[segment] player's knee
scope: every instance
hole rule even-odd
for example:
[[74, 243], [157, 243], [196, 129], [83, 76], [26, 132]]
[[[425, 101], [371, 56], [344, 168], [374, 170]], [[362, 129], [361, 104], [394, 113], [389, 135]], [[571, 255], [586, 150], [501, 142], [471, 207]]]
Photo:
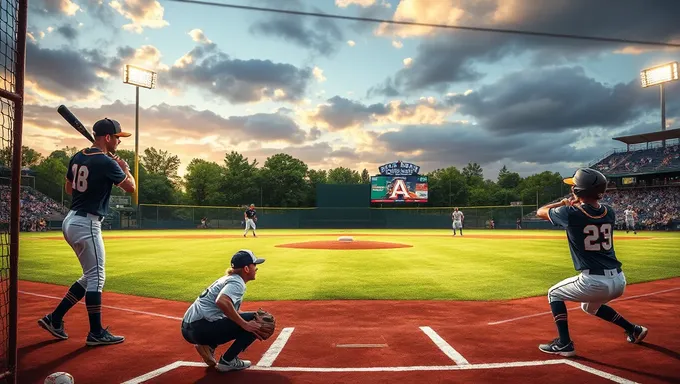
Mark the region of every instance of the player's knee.
[[601, 304], [597, 303], [581, 303], [581, 309], [585, 312], [592, 315], [596, 315], [597, 311], [598, 311]]

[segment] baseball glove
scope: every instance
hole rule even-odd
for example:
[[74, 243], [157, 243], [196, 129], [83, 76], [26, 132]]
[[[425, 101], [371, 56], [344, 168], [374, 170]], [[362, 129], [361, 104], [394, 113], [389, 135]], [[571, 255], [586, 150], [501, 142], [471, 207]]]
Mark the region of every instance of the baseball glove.
[[262, 325], [261, 326], [260, 330], [256, 333], [264, 340], [268, 339], [274, 333], [276, 324], [275, 317], [270, 313], [260, 308], [255, 315], [255, 320]]

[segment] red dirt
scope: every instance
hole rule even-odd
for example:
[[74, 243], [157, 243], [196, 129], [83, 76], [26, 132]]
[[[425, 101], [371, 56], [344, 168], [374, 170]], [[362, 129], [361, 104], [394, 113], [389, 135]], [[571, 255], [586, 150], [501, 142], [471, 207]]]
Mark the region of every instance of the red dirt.
[[[104, 234], [104, 240], [141, 239], [214, 239], [243, 238], [242, 234], [202, 234], [198, 233], [190, 235], [110, 235]], [[504, 235], [482, 234], [467, 234], [461, 237], [464, 238], [491, 239], [500, 240], [516, 240], [520, 239], [535, 240], [545, 240], [566, 239], [566, 234], [540, 236], [542, 235]], [[263, 234], [261, 230], [257, 237], [293, 237], [297, 236], [312, 237], [337, 237], [350, 235], [357, 237], [361, 236], [366, 237], [395, 237], [395, 233], [368, 234], [352, 233], [340, 233], [304, 234]], [[616, 236], [614, 240], [646, 240], [655, 239], [655, 237], [649, 236]], [[441, 234], [418, 234], [417, 237], [440, 237], [451, 238], [453, 235]], [[48, 236], [35, 238], [39, 240], [57, 240], [62, 241], [64, 240], [62, 236]]]
[[[244, 302], [241, 310], [253, 310], [261, 306], [276, 314], [278, 328], [295, 327], [293, 333], [272, 367], [380, 367], [454, 365], [418, 327], [428, 325], [472, 364], [552, 360], [556, 357], [538, 352], [537, 344], [554, 338], [556, 333], [545, 296], [509, 301], [479, 302], [442, 301], [374, 301], [368, 300]], [[52, 310], [66, 291], [67, 287], [21, 281], [19, 287], [19, 383], [41, 383], [50, 372], [63, 371], [73, 374], [77, 382], [120, 383], [177, 361], [200, 362], [197, 352], [181, 337], [179, 320], [189, 304], [104, 292], [103, 305], [175, 317], [169, 318], [103, 307], [103, 321], [113, 332], [125, 335], [128, 339], [121, 345], [90, 348], [84, 346], [88, 325], [85, 305], [79, 304], [64, 318], [70, 340], [56, 341], [36, 324], [37, 319]], [[578, 355], [573, 361], [630, 380], [647, 383], [680, 382], [680, 334], [674, 321], [680, 314], [680, 278], [629, 285], [623, 298], [611, 304], [625, 317], [648, 327], [650, 332], [644, 343], [637, 345], [628, 344], [620, 328], [576, 309], [569, 312], [570, 327]], [[459, 382], [523, 382], [542, 383], [604, 382], [601, 378], [562, 364], [531, 367], [442, 371], [396, 372], [301, 372], [249, 370], [224, 374], [202, 367], [180, 367], [147, 382], [245, 383], [250, 382], [266, 383]], [[276, 339], [276, 335], [267, 341], [257, 341], [240, 356], [256, 364]], [[371, 343], [388, 344], [387, 348], [336, 348], [337, 343]], [[542, 315], [496, 325], [487, 323], [538, 313]], [[223, 353], [227, 346], [220, 346], [217, 353]], [[570, 303], [567, 308], [578, 308], [578, 304]], [[652, 293], [644, 298], [633, 296]]]
[[356, 241], [347, 242], [339, 241], [316, 241], [293, 243], [275, 245], [276, 247], [287, 248], [312, 249], [335, 250], [357, 250], [380, 249], [403, 248], [413, 247], [413, 245], [387, 242], [369, 241], [356, 240]]

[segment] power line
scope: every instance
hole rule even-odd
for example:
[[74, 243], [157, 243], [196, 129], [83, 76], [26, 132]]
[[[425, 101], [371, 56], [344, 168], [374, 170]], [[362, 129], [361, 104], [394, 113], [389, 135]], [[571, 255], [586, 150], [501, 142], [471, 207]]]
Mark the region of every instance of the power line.
[[615, 38], [542, 32], [519, 30], [515, 30], [492, 28], [472, 27], [442, 24], [437, 24], [394, 20], [362, 17], [345, 16], [343, 15], [312, 12], [308, 12], [271, 8], [239, 5], [197, 0], [166, 0], [171, 2], [175, 2], [245, 10], [304, 16], [310, 16], [335, 19], [402, 25], [474, 31], [524, 35], [557, 38], [583, 40], [616, 43], [680, 48], [680, 43], [672, 43]]

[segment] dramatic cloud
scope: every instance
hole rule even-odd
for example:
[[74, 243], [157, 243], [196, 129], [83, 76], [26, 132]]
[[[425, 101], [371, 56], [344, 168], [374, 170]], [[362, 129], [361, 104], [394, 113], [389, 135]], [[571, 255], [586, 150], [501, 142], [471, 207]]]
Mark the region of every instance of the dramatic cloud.
[[44, 16], [54, 16], [58, 15], [73, 16], [81, 9], [79, 5], [70, 0], [33, 0], [29, 2], [29, 7], [31, 11], [35, 11]]
[[635, 121], [651, 108], [658, 104], [658, 95], [641, 88], [637, 79], [627, 83], [608, 86], [586, 76], [585, 71], [579, 67], [563, 67], [540, 70], [527, 70], [506, 75], [496, 83], [483, 87], [478, 91], [450, 97], [449, 102], [459, 106], [458, 113], [473, 117], [481, 126], [490, 131], [505, 134], [512, 134], [532, 132], [558, 132], [572, 128], [593, 127], [617, 128]]
[[[314, 18], [294, 16], [286, 14], [275, 14], [263, 20], [255, 22], [250, 28], [250, 32], [257, 35], [286, 40], [303, 48], [309, 49], [317, 53], [325, 56], [329, 56], [334, 53], [341, 45], [344, 40], [344, 36], [342, 31], [334, 20], [323, 18]], [[299, 1], [276, 2], [277, 8], [287, 9], [302, 10], [306, 7]], [[318, 9], [314, 8], [312, 12], [322, 12]]]
[[61, 25], [57, 30], [57, 32], [63, 36], [63, 37], [72, 42], [75, 41], [78, 35], [78, 30], [75, 28], [69, 25]]
[[108, 4], [122, 16], [131, 21], [130, 23], [123, 25], [123, 29], [127, 31], [131, 31], [139, 34], [143, 32], [145, 28], [151, 28], [156, 29], [168, 26], [170, 24], [164, 18], [164, 9], [160, 2], [153, 0], [121, 0], [123, 1], [113, 0]]
[[179, 88], [194, 86], [208, 93], [213, 97], [218, 97], [233, 103], [247, 103], [256, 102], [267, 99], [278, 101], [296, 102], [302, 100], [308, 86], [314, 79], [313, 68], [298, 68], [291, 64], [277, 63], [268, 60], [248, 59], [250, 60], [233, 59], [221, 51], [201, 32], [192, 31], [192, 38], [199, 43], [193, 50], [181, 58], [167, 71], [168, 84], [175, 84]]
[[310, 125], [317, 125], [335, 131], [356, 127], [360, 127], [366, 124], [378, 125], [389, 124], [442, 124], [448, 114], [452, 112], [452, 108], [438, 104], [432, 99], [425, 99], [413, 104], [409, 104], [401, 101], [395, 101], [385, 104], [380, 103], [367, 105], [338, 96], [337, 95], [307, 114], [307, 120]]
[[[680, 26], [675, 19], [675, 14], [680, 14], [680, 2], [646, 2], [638, 0], [606, 0], [595, 3], [584, 0], [562, 0], [546, 2], [541, 0], [487, 0], [483, 1], [461, 0], [454, 2], [421, 2], [413, 0], [402, 0], [394, 13], [393, 19], [442, 24], [528, 30], [567, 34], [592, 35], [642, 40], [670, 41], [680, 38]], [[505, 58], [529, 53], [533, 58], [534, 64], [542, 65], [574, 60], [584, 55], [598, 55], [609, 52], [628, 52], [637, 53], [636, 48], [618, 44], [481, 32], [455, 31], [441, 29], [384, 24], [376, 29], [376, 34], [390, 38], [426, 36], [429, 40], [418, 46], [418, 53], [411, 68], [400, 71], [381, 85], [375, 87], [371, 92], [386, 94], [395, 90], [401, 92], [424, 89], [444, 90], [452, 83], [480, 80], [485, 74], [474, 68], [480, 64], [495, 63]], [[632, 25], [628, 20], [637, 20]]]
[[337, 6], [343, 8], [345, 8], [351, 5], [357, 5], [363, 7], [367, 7], [371, 6], [377, 2], [377, 0], [335, 0], [336, 7]]

